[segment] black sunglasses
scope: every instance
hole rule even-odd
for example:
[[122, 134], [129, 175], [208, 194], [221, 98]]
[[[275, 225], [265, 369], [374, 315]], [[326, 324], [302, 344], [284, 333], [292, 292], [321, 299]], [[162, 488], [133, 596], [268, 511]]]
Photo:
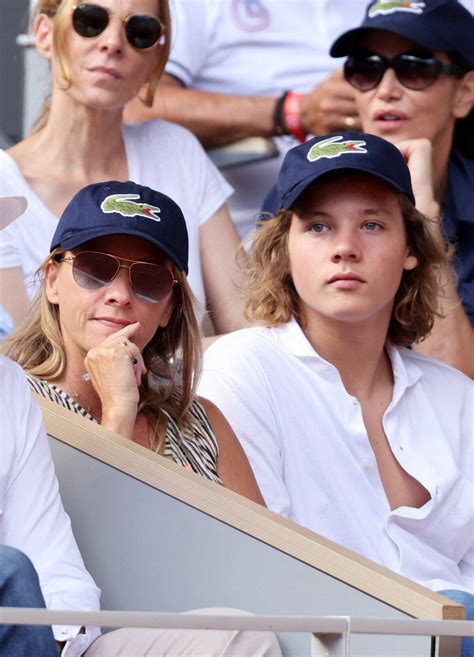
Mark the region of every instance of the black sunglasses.
[[423, 90], [432, 84], [438, 77], [442, 73], [460, 78], [466, 73], [465, 69], [457, 65], [444, 63], [432, 56], [422, 56], [410, 53], [403, 53], [390, 58], [374, 53], [367, 52], [353, 55], [348, 58], [344, 65], [344, 77], [353, 87], [363, 92], [374, 89], [381, 81], [387, 69], [392, 67], [398, 81], [407, 88], [413, 90]]
[[[163, 32], [163, 27], [160, 21], [156, 18], [149, 15], [131, 14], [123, 20], [126, 37], [130, 44], [135, 48], [141, 50], [150, 48], [157, 44]], [[75, 6], [72, 15], [72, 22], [74, 30], [81, 36], [87, 38], [97, 37], [105, 30], [109, 22], [109, 12], [103, 7], [99, 5], [86, 3], [82, 3]]]
[[[178, 283], [171, 271], [165, 267], [150, 263], [119, 258], [113, 255], [94, 251], [83, 251], [66, 257], [61, 254], [55, 259], [59, 262], [65, 261], [72, 262], [72, 268], [74, 280], [80, 287], [91, 290], [100, 288], [110, 283], [116, 276], [121, 268], [128, 269], [130, 286], [137, 297], [150, 303], [157, 303], [166, 297], [174, 285]], [[127, 265], [123, 262], [132, 264]]]

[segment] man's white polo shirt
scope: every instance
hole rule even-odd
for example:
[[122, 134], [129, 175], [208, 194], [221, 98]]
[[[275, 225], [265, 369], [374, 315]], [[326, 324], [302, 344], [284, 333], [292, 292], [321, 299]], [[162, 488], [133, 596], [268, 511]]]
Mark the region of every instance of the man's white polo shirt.
[[336, 368], [316, 353], [295, 320], [275, 328], [250, 328], [223, 336], [205, 352], [205, 367], [198, 393], [214, 402], [227, 418], [245, 449], [268, 507], [312, 530], [434, 590], [457, 588], [474, 592], [474, 556], [473, 389], [471, 380], [448, 366], [404, 348], [387, 347], [394, 374], [393, 398], [383, 417], [383, 425], [390, 447], [402, 467], [429, 491], [431, 498], [422, 508], [402, 507], [391, 511], [383, 488], [357, 399], [348, 394]]

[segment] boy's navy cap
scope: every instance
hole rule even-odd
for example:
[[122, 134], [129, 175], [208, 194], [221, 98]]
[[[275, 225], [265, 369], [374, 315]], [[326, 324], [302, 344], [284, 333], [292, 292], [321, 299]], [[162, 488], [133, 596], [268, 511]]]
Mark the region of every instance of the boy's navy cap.
[[176, 264], [179, 269], [188, 274], [188, 236], [186, 224], [182, 211], [172, 199], [162, 193], [130, 181], [125, 182], [109, 181], [85, 186], [72, 199], [62, 214], [53, 237], [50, 250], [60, 247], [66, 250], [70, 250], [92, 239], [112, 235], [129, 235], [139, 237], [155, 245]]
[[409, 169], [400, 151], [388, 141], [373, 135], [351, 131], [330, 136], [316, 137], [289, 150], [283, 162], [276, 185], [277, 204], [279, 209], [290, 209], [295, 201], [310, 184], [324, 176], [339, 171], [350, 171], [367, 174], [379, 179], [406, 196], [412, 204], [415, 204]]
[[365, 16], [360, 26], [344, 33], [334, 42], [330, 50], [330, 56], [337, 57], [351, 55], [358, 51], [361, 38], [371, 30], [378, 29], [397, 34], [431, 51], [457, 52], [474, 68], [474, 16], [457, 0], [371, 0], [368, 5]]

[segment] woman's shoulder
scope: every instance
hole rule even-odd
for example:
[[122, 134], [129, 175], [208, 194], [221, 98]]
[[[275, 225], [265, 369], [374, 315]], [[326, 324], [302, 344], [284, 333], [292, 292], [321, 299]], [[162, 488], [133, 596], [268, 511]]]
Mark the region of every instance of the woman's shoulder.
[[41, 396], [52, 401], [66, 409], [74, 412], [89, 420], [96, 421], [94, 417], [85, 409], [70, 395], [59, 388], [54, 384], [26, 372], [26, 377], [32, 391]]
[[24, 178], [19, 166], [10, 153], [11, 149], [8, 151], [0, 148], [0, 167], [1, 171], [0, 182], [0, 196], [10, 196], [27, 195], [30, 189]]

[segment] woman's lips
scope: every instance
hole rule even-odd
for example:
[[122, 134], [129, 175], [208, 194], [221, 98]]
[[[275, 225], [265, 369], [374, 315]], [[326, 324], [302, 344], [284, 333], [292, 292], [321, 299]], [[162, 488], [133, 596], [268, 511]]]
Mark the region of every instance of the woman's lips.
[[384, 111], [380, 111], [375, 113], [372, 118], [373, 123], [382, 131], [388, 131], [397, 130], [407, 121], [407, 116], [403, 113], [398, 111], [392, 110], [386, 110]]
[[87, 70], [92, 73], [95, 74], [99, 77], [104, 78], [102, 79], [118, 80], [122, 78], [121, 74], [115, 69], [106, 67], [99, 66], [97, 67], [93, 67]]
[[105, 317], [98, 317], [94, 319], [103, 325], [110, 328], [115, 328], [119, 330], [124, 327], [129, 325], [131, 322], [127, 320], [122, 320], [113, 318]]

